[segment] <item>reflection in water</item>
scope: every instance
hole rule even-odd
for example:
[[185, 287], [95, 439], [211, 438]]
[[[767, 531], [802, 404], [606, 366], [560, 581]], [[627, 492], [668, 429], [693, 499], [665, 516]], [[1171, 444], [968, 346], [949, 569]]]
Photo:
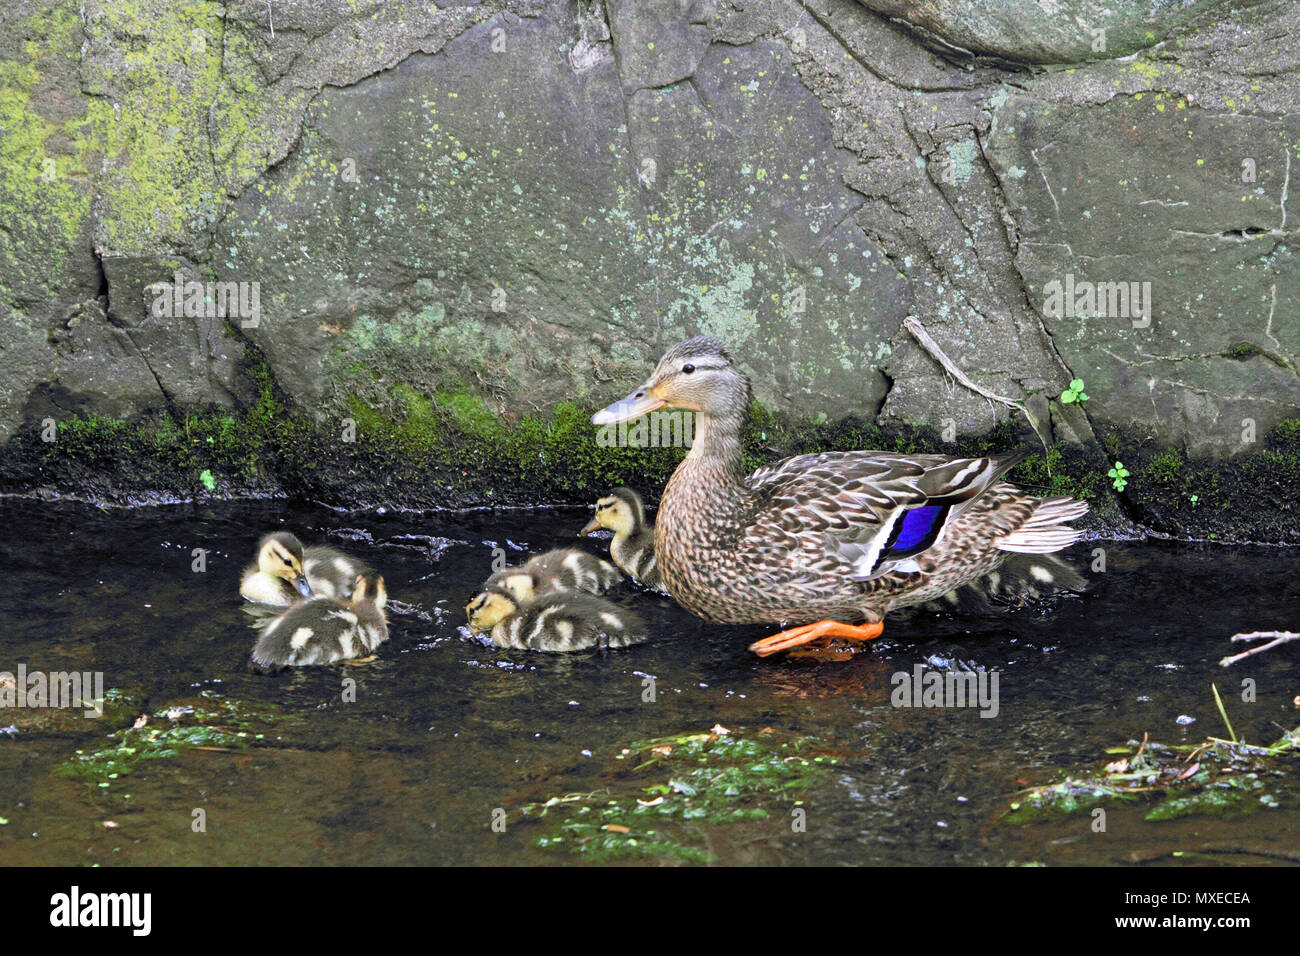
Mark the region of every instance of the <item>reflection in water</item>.
[[[1099, 768], [1106, 748], [1144, 734], [1178, 744], [1221, 731], [1208, 684], [1232, 689], [1249, 676], [1259, 689], [1254, 705], [1226, 695], [1235, 728], [1253, 742], [1272, 741], [1294, 722], [1294, 657], [1282, 649], [1224, 671], [1216, 666], [1234, 631], [1294, 627], [1300, 593], [1294, 552], [1276, 549], [1107, 543], [1107, 568], [1090, 593], [1042, 613], [890, 617], [885, 636], [846, 664], [758, 660], [744, 650], [764, 629], [710, 627], [663, 598], [628, 587], [612, 597], [647, 620], [654, 638], [646, 645], [616, 652], [552, 656], [497, 650], [465, 632], [462, 605], [491, 570], [493, 547], [504, 547], [512, 562], [551, 547], [605, 548], [602, 539], [574, 539], [589, 510], [421, 515], [329, 512], [262, 502], [105, 511], [86, 506], [8, 500], [0, 504], [7, 532], [0, 541], [0, 670], [92, 670], [133, 699], [133, 713], [95, 723], [36, 712], [0, 712], [0, 848], [0, 864], [535, 863], [570, 859], [538, 847], [510, 813], [528, 801], [602, 787], [621, 748], [632, 741], [722, 726], [815, 736], [844, 757], [828, 780], [806, 796], [808, 829], [794, 840], [784, 820], [709, 835], [720, 862], [817, 863], [1122, 863], [1153, 859], [1189, 843], [1268, 844], [1298, 827], [1294, 803], [1235, 820], [1143, 822], [1140, 813], [1112, 813], [1109, 839], [1092, 839], [1086, 818], [1022, 830], [993, 825], [1022, 779], [1040, 783], [1062, 768]], [[372, 664], [262, 676], [246, 665], [254, 637], [241, 610], [236, 584], [260, 534], [276, 526], [346, 548], [384, 573], [391, 596], [391, 637]], [[253, 747], [186, 750], [99, 785], [54, 772], [78, 750], [93, 752], [135, 715], [229, 699], [295, 718], [267, 725]], [[918, 665], [999, 670], [998, 716], [983, 720], [976, 709], [894, 708], [890, 676]], [[513, 822], [503, 834], [489, 827], [497, 808]], [[207, 833], [191, 830], [193, 809], [205, 809]]]

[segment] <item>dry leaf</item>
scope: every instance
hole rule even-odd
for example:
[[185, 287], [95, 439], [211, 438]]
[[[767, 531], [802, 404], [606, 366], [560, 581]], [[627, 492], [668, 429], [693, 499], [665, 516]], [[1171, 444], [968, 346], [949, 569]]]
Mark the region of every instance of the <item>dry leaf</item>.
[[709, 732], [717, 736], [725, 736], [731, 733], [729, 730], [720, 724], [715, 724]]
[[137, 718], [133, 724], [133, 729], [140, 729], [146, 726], [148, 722], [148, 715], [142, 715]]
[[617, 824], [605, 824], [602, 829], [612, 832], [619, 833], [626, 833], [630, 832], [630, 828], [626, 826]]

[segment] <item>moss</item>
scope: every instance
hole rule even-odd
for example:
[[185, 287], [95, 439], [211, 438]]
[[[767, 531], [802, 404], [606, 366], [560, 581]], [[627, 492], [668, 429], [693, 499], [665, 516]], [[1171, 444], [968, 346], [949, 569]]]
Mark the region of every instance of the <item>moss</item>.
[[[82, 17], [76, 0], [54, 0], [19, 25], [22, 56], [0, 64], [0, 218], [11, 230], [0, 230], [0, 261], [32, 264], [32, 275], [7, 275], [2, 281], [38, 283], [60, 273], [89, 228], [93, 180], [99, 200], [96, 213], [98, 243], [118, 254], [145, 254], [160, 248], [187, 248], [219, 219], [230, 201], [224, 185], [244, 186], [266, 168], [277, 145], [273, 131], [282, 118], [311, 95], [310, 91], [268, 92], [256, 64], [256, 53], [238, 27], [228, 27], [222, 6], [212, 0], [126, 0], [104, 5], [86, 26], [95, 50], [111, 50], [112, 76], [104, 75], [109, 59], [85, 56]], [[70, 96], [64, 87], [77, 81], [69, 76], [67, 60], [77, 61], [85, 90], [113, 94]]]
[[1258, 775], [1251, 774], [1222, 779], [1194, 794], [1168, 797], [1148, 812], [1144, 818], [1149, 821], [1167, 820], [1190, 816], [1207, 816], [1227, 818], [1237, 817], [1259, 811], [1266, 805], [1259, 800], [1265, 785]]
[[[39, 287], [61, 271], [87, 228], [92, 192], [85, 185], [94, 168], [95, 150], [77, 136], [77, 121], [60, 122], [45, 115], [52, 109], [50, 72], [60, 65], [55, 61], [80, 44], [80, 20], [75, 4], [66, 1], [34, 15], [20, 25], [20, 34], [26, 37], [21, 60], [0, 61], [0, 223], [0, 260], [8, 264], [6, 271], [20, 270], [0, 278], [9, 287], [24, 282]], [[23, 263], [31, 264], [31, 275], [24, 270]]]
[[1275, 426], [1271, 438], [1280, 445], [1300, 445], [1300, 418], [1282, 420]]
[[6, 486], [27, 488], [57, 486], [96, 498], [137, 500], [141, 496], [192, 496], [212, 490], [202, 475], [209, 471], [212, 484], [224, 491], [259, 492], [278, 490], [276, 476], [285, 470], [284, 456], [294, 457], [294, 448], [311, 431], [305, 423], [290, 416], [261, 355], [250, 349], [242, 361], [244, 375], [258, 387], [256, 401], [238, 411], [185, 407], [158, 412], [131, 422], [96, 415], [59, 418], [54, 441], [44, 442], [35, 424], [19, 432], [4, 448], [0, 458], [0, 478]]
[[[467, 388], [441, 388], [429, 394], [402, 383], [384, 388], [363, 362], [355, 378], [373, 387], [345, 398], [343, 417], [309, 416], [281, 394], [262, 356], [249, 344], [242, 370], [257, 396], [240, 410], [181, 408], [129, 423], [97, 416], [59, 420], [57, 442], [42, 443], [37, 426], [30, 425], [0, 450], [0, 485], [9, 491], [68, 490], [97, 499], [138, 501], [161, 495], [191, 497], [207, 494], [201, 475], [210, 470], [218, 495], [283, 493], [344, 506], [454, 507], [556, 503], [584, 504], [616, 485], [630, 485], [654, 503], [686, 449], [603, 442], [585, 407], [566, 401], [546, 412], [508, 418], [493, 411], [480, 395]], [[1025, 450], [1031, 454], [1007, 478], [1039, 494], [1073, 496], [1089, 502], [1093, 526], [1128, 531], [1133, 519], [1158, 531], [1224, 540], [1300, 541], [1300, 420], [1285, 420], [1263, 437], [1259, 449], [1228, 460], [1191, 460], [1118, 431], [1102, 432], [1101, 441], [1112, 453], [1058, 442], [1044, 453], [1036, 438], [1018, 421], [1007, 420], [988, 433], [947, 442], [929, 425], [883, 427], [865, 419], [822, 420], [776, 413], [755, 402], [742, 440], [747, 469], [794, 455], [821, 451], [868, 449], [975, 456]], [[1125, 461], [1135, 477], [1118, 497], [1104, 474], [1113, 460]]]
[[779, 735], [769, 729], [753, 734], [689, 733], [631, 743], [615, 758], [620, 765], [611, 769], [609, 788], [598, 793], [570, 793], [522, 806], [525, 819], [537, 821], [543, 831], [533, 839], [540, 848], [566, 850], [592, 860], [626, 857], [667, 858], [687, 862], [712, 862], [723, 834], [717, 828], [766, 820], [774, 814], [790, 814], [804, 792], [825, 780], [839, 759], [821, 750], [814, 739]]
[[1142, 470], [1142, 474], [1145, 479], [1163, 487], [1174, 487], [1180, 484], [1184, 462], [1182, 458], [1175, 450], [1170, 450], [1153, 458]]
[[292, 719], [265, 704], [250, 704], [206, 691], [199, 698], [170, 704], [154, 713], [143, 726], [132, 726], [107, 734], [108, 743], [95, 751], [79, 750], [55, 771], [60, 775], [93, 782], [101, 789], [109, 789], [115, 781], [138, 770], [143, 763], [173, 757], [195, 748], [241, 749], [261, 739], [273, 724]]
[[1126, 801], [1155, 803], [1144, 815], [1149, 822], [1195, 815], [1234, 816], [1257, 811], [1265, 806], [1295, 805], [1300, 797], [1289, 782], [1299, 753], [1300, 733], [1293, 729], [1269, 747], [1253, 747], [1212, 737], [1196, 745], [1165, 745], [1157, 743], [1130, 741], [1127, 746], [1107, 749], [1107, 754], [1124, 754], [1121, 759], [1109, 761], [1101, 771], [1087, 776], [1068, 776], [1059, 782], [1029, 788], [1015, 796], [1000, 822], [1022, 824], [1056, 820], [1100, 805]]
[[1033, 455], [1016, 467], [1008, 476], [1011, 481], [1053, 496], [1066, 495], [1097, 504], [1110, 497], [1104, 474], [1094, 463], [1076, 449], [1072, 449], [1062, 443], [1056, 443], [1044, 454]]
[[1125, 443], [1121, 457], [1142, 480], [1131, 483], [1124, 494], [1135, 518], [1147, 526], [1166, 533], [1228, 541], [1247, 540], [1295, 543], [1300, 541], [1300, 420], [1284, 420], [1271, 429], [1257, 447], [1226, 461], [1215, 459], [1188, 460], [1172, 449], [1148, 449], [1140, 442]]

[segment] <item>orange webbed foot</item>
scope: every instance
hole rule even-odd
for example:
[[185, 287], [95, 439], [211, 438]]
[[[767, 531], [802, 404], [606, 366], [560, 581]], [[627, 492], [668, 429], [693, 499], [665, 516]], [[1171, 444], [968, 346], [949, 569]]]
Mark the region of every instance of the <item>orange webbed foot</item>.
[[[825, 620], [789, 629], [753, 643], [748, 649], [763, 657], [795, 648], [801, 648], [813, 642], [822, 642], [835, 649], [837, 641], [827, 639], [842, 638], [857, 642], [863, 642], [879, 636], [883, 631], [883, 623], [879, 622], [857, 625], [852, 625], [832, 620]], [[810, 648], [805, 648], [797, 656], [824, 657]], [[841, 650], [834, 653], [829, 659], [846, 659], [850, 655]]]

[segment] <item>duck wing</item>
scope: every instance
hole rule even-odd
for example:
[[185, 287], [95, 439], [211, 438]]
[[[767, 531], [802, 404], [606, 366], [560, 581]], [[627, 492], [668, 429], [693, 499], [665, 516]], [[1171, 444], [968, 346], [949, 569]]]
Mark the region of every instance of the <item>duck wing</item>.
[[758, 497], [737, 543], [737, 552], [772, 561], [775, 552], [800, 552], [798, 563], [805, 572], [815, 574], [853, 564], [852, 579], [865, 580], [884, 573], [934, 545], [949, 522], [1027, 454], [955, 459], [936, 455], [904, 455], [872, 451], [820, 453], [798, 456], [759, 470], [746, 480]]

